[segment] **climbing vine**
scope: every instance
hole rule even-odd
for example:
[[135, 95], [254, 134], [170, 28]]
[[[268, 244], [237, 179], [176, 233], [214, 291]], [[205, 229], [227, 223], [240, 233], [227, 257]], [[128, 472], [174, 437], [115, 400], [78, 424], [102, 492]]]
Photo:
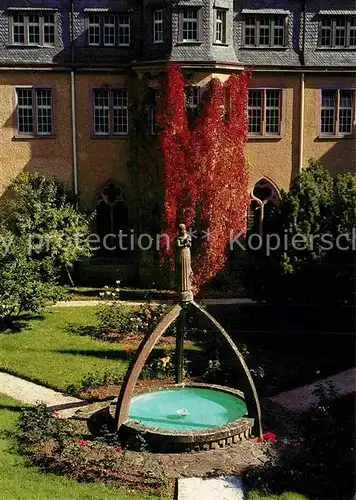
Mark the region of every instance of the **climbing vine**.
[[[212, 79], [207, 87], [202, 100], [202, 108], [193, 128], [189, 130], [186, 112], [185, 99], [185, 80], [178, 66], [172, 65], [168, 67], [164, 94], [160, 101], [158, 118], [161, 129], [160, 142], [162, 153], [161, 176], [164, 187], [164, 204], [163, 227], [172, 242], [179, 222], [183, 222], [195, 232], [193, 259], [195, 282], [198, 287], [212, 278], [223, 268], [226, 258], [226, 248], [231, 238], [245, 231], [248, 196], [244, 147], [247, 131], [247, 76], [246, 72], [230, 76], [224, 84], [219, 79]], [[163, 258], [172, 262], [173, 245], [164, 245], [162, 249]]]

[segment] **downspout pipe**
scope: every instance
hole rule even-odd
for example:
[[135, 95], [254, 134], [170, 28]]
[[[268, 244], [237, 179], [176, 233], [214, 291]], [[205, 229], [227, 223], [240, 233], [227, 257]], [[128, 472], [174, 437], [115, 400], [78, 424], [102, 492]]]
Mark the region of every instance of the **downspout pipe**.
[[76, 208], [78, 208], [79, 200], [79, 191], [78, 168], [78, 156], [77, 133], [76, 103], [76, 86], [75, 63], [74, 31], [74, 0], [70, 0], [71, 43], [71, 107], [72, 129], [72, 137], [73, 159], [73, 186], [74, 190], [75, 204]]
[[304, 161], [304, 127], [305, 117], [304, 119], [305, 111], [305, 74], [303, 71], [300, 76], [300, 119], [299, 142], [299, 148], [298, 175], [302, 172]]
[[[304, 161], [304, 133], [305, 111], [305, 75], [304, 70], [300, 76], [300, 119], [299, 142], [298, 167], [298, 175], [302, 172]], [[301, 54], [300, 61], [303, 68], [305, 65], [305, 49], [306, 27], [306, 8], [307, 0], [303, 0], [302, 3], [303, 7], [302, 26], [302, 41]]]

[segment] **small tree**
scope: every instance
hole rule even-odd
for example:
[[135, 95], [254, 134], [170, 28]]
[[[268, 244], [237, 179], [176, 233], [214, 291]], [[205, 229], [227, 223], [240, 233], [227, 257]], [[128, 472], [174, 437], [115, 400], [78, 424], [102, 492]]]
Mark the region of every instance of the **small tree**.
[[46, 179], [38, 174], [24, 174], [15, 181], [10, 189], [11, 199], [10, 203], [11, 211], [7, 210], [8, 216], [8, 224], [12, 225], [16, 235], [27, 240], [28, 248], [32, 258], [41, 261], [43, 274], [45, 279], [62, 270], [66, 271], [72, 285], [74, 284], [69, 270], [75, 262], [91, 255], [91, 251], [86, 242], [86, 238], [89, 233], [89, 218], [75, 209], [71, 196], [58, 181]]
[[62, 289], [58, 288], [55, 274], [43, 282], [42, 271], [42, 263], [37, 260], [29, 258], [27, 248], [27, 242], [25, 238], [15, 236], [10, 230], [0, 229], [0, 239], [1, 243], [0, 250], [0, 330], [7, 326], [11, 326], [14, 319], [19, 317], [21, 313], [26, 312], [39, 313], [47, 302], [58, 300], [61, 296]]

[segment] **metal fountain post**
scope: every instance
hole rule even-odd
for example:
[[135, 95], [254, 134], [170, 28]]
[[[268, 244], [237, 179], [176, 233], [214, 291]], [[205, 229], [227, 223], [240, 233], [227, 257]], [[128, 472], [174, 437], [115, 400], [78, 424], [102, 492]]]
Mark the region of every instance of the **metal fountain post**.
[[182, 307], [177, 324], [176, 347], [176, 383], [180, 384], [183, 382], [184, 374], [184, 339], [186, 326], [187, 306], [194, 299], [192, 290], [191, 277], [192, 279], [191, 258], [191, 238], [186, 229], [185, 224], [179, 224], [179, 233], [175, 240], [176, 246], [176, 261], [175, 266], [178, 295], [178, 301]]

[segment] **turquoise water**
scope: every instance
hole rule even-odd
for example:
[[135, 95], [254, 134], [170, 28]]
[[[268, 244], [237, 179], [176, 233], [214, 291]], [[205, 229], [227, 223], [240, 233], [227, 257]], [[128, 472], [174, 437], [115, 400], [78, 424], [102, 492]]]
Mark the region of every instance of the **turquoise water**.
[[207, 429], [224, 425], [241, 417], [247, 413], [247, 408], [245, 402], [236, 396], [213, 389], [197, 388], [186, 387], [146, 393], [133, 397], [130, 404], [129, 418], [133, 420], [140, 421], [144, 425], [176, 430], [190, 430]]

